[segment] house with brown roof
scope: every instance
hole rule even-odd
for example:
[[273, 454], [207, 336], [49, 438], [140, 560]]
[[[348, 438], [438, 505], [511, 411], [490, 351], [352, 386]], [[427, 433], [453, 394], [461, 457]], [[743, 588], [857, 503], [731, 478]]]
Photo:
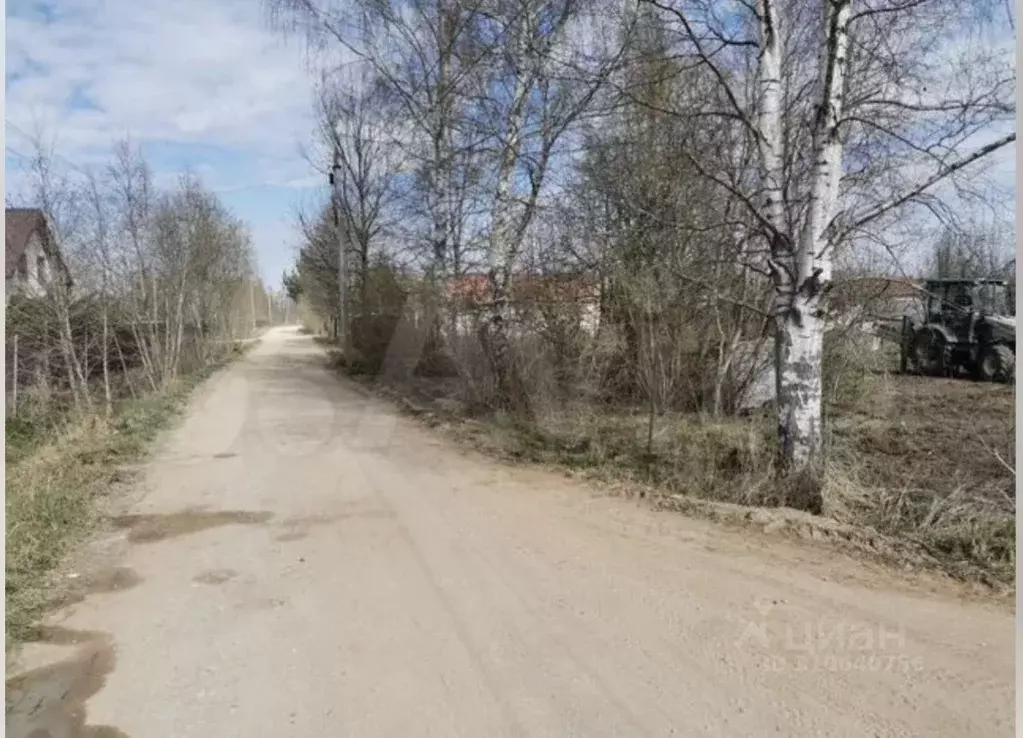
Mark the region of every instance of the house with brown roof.
[[7, 208], [5, 212], [5, 299], [9, 300], [12, 295], [40, 296], [45, 294], [55, 279], [63, 279], [69, 288], [72, 283], [66, 264], [53, 236], [52, 230], [42, 210], [35, 208]]
[[[537, 275], [527, 274], [512, 275], [509, 296], [513, 313], [523, 317], [532, 309], [557, 306], [574, 306], [582, 328], [592, 334], [596, 331], [599, 320], [600, 291], [597, 283], [582, 276], [570, 274]], [[445, 287], [445, 297], [458, 315], [456, 322], [459, 332], [472, 332], [474, 323], [473, 316], [479, 316], [492, 299], [490, 283], [487, 274], [465, 274], [449, 280]]]
[[829, 295], [829, 305], [833, 314], [848, 320], [856, 319], [889, 321], [900, 320], [903, 315], [914, 316], [921, 312], [924, 302], [922, 280], [894, 277], [860, 277], [836, 280]]

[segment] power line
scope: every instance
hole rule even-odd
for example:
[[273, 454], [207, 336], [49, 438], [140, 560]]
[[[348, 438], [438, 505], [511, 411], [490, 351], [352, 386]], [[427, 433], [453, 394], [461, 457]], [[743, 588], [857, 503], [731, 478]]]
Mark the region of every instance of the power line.
[[[80, 174], [87, 175], [91, 174], [87, 170], [74, 163], [62, 155], [53, 151], [49, 151], [47, 156], [54, 160], [62, 162], [64, 166]], [[19, 134], [28, 142], [34, 145], [39, 145], [35, 138], [7, 119], [5, 119], [5, 126], [9, 127]], [[36, 158], [35, 156], [30, 156], [22, 154], [15, 150], [5, 146], [6, 150], [11, 151], [25, 160], [30, 162]]]

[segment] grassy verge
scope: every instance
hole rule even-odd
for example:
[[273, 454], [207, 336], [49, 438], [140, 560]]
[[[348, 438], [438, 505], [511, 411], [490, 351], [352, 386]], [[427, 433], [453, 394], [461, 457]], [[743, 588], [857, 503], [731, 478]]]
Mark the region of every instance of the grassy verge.
[[[96, 503], [117, 485], [130, 480], [129, 466], [143, 459], [158, 436], [182, 412], [192, 391], [224, 363], [180, 379], [164, 391], [118, 403], [111, 418], [89, 417], [72, 423], [39, 417], [33, 421], [9, 420], [6, 425], [6, 571], [5, 642], [8, 650], [29, 635], [34, 624], [45, 611], [49, 601], [49, 575], [77, 543], [84, 539], [100, 519]], [[239, 347], [228, 361], [245, 351]]]

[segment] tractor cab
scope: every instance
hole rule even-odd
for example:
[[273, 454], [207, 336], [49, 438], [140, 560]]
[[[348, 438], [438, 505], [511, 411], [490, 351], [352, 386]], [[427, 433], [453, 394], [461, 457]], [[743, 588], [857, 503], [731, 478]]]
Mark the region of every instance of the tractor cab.
[[970, 280], [952, 279], [927, 280], [924, 288], [927, 299], [926, 313], [931, 320], [951, 313], [974, 312], [990, 315], [1014, 315], [1014, 300], [1008, 285], [1004, 280], [984, 279]]
[[988, 279], [933, 279], [924, 283], [925, 317], [922, 325], [916, 325], [909, 319], [904, 320], [902, 362], [904, 368], [911, 362], [918, 371], [927, 374], [949, 374], [962, 367], [979, 379], [1001, 381], [1010, 380], [1014, 375], [1015, 343], [1014, 295], [1006, 280]]

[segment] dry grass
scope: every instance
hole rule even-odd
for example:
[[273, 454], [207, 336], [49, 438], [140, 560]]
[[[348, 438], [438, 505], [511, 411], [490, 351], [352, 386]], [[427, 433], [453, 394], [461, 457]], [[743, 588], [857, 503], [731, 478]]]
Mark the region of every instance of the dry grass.
[[[119, 403], [109, 420], [98, 417], [71, 420], [54, 404], [6, 422], [6, 589], [5, 643], [8, 649], [28, 635], [49, 602], [49, 574], [73, 547], [91, 531], [98, 519], [97, 501], [131, 477], [129, 466], [142, 459], [158, 435], [182, 410], [190, 394], [215, 368], [211, 368], [183, 378], [166, 391]], [[239, 347], [234, 356], [245, 351]]]
[[908, 537], [946, 563], [950, 571], [959, 576], [1010, 582], [1015, 578], [1015, 507], [1014, 386], [916, 377], [893, 376], [873, 379], [869, 389], [858, 402], [842, 408], [831, 425], [830, 516], [874, 528], [883, 533]]

